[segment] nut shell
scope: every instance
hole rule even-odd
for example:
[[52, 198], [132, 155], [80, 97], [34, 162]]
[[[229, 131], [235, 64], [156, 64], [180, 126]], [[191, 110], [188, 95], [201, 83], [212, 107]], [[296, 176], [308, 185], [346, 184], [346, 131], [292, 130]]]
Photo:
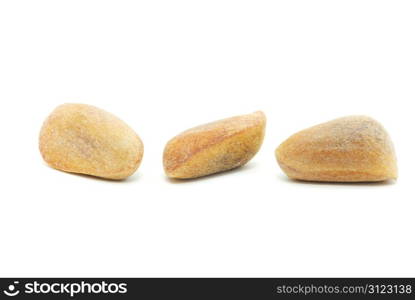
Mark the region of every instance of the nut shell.
[[96, 107], [84, 104], [63, 104], [56, 108], [45, 121], [40, 132], [39, 143], [39, 148], [43, 158], [47, 164], [56, 169], [68, 172], [85, 174], [110, 179], [123, 179], [133, 174], [140, 165], [143, 154], [143, 143], [135, 132], [125, 123], [110, 113]]
[[232, 169], [239, 167], [245, 164], [258, 152], [264, 139], [266, 120], [264, 113], [259, 111], [254, 113], [225, 119], [192, 128], [180, 134], [169, 141], [165, 147], [163, 157], [164, 170], [168, 177], [184, 179], [200, 177]]
[[310, 181], [345, 182], [364, 182], [381, 181], [397, 178], [397, 163], [393, 144], [388, 134], [380, 123], [370, 117], [362, 116], [348, 116], [324, 123], [299, 132], [293, 135], [280, 145], [275, 152], [278, 163], [287, 176], [294, 179]]

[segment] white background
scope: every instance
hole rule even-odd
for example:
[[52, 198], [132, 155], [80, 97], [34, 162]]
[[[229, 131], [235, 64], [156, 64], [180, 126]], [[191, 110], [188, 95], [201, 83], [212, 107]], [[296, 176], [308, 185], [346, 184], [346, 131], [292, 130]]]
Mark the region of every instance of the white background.
[[[409, 1], [113, 1], [16, 1], [0, 1], [0, 125], [1, 131], [0, 246], [0, 276], [415, 276], [414, 160], [415, 1]], [[367, 114], [382, 122], [394, 140], [399, 161], [400, 177], [396, 183], [376, 184], [324, 184], [292, 182], [285, 177], [275, 162], [274, 149], [292, 133], [315, 124], [349, 114]], [[44, 165], [38, 150], [38, 135], [42, 122], [57, 105], [67, 102], [89, 103], [114, 113], [136, 130], [146, 146], [143, 162], [136, 175], [123, 182], [113, 182], [59, 172]], [[269, 120], [263, 148], [246, 167], [223, 174], [181, 183], [170, 182], [164, 175], [161, 158], [164, 145], [174, 135], [194, 125], [263, 109]]]

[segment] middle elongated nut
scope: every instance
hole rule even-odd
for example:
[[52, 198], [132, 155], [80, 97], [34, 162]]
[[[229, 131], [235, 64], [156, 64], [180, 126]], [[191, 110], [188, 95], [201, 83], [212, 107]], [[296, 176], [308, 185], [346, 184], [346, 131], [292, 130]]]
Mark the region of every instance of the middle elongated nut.
[[238, 116], [221, 120], [196, 127], [183, 132], [169, 141], [165, 147], [163, 158], [164, 169], [167, 176], [173, 178], [187, 179], [188, 178], [195, 178], [239, 167], [247, 163], [259, 150], [264, 138], [266, 121], [265, 114], [259, 111], [251, 114]]

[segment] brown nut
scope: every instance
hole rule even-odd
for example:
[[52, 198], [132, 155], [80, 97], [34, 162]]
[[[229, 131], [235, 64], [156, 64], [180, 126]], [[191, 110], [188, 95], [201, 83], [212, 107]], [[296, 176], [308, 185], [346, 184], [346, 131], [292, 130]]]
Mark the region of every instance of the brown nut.
[[183, 179], [199, 177], [228, 170], [239, 167], [247, 163], [259, 150], [264, 138], [266, 121], [264, 113], [260, 112], [225, 119], [196, 127], [183, 132], [169, 141], [165, 147], [163, 157], [164, 169], [167, 176], [173, 178], [178, 178]]
[[397, 178], [397, 163], [393, 145], [388, 134], [379, 122], [369, 117], [363, 116], [351, 116], [341, 118], [306, 129], [293, 135], [280, 145], [275, 152], [278, 163], [289, 178], [310, 181], [343, 182], [362, 182], [381, 181]]
[[53, 168], [68, 172], [85, 174], [110, 179], [123, 179], [133, 174], [140, 165], [143, 154], [143, 145], [137, 134], [125, 123], [110, 113], [93, 106], [82, 104], [64, 104], [56, 108], [45, 121], [41, 130], [39, 140], [39, 148], [43, 158]]

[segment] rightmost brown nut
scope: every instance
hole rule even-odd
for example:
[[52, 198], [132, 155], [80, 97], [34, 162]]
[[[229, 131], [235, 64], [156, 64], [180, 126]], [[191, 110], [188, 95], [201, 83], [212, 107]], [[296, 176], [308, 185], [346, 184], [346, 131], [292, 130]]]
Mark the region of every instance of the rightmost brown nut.
[[393, 144], [388, 134], [380, 123], [370, 117], [362, 116], [351, 116], [341, 118], [306, 129], [295, 134], [289, 138], [278, 147], [275, 152], [278, 163], [287, 176], [293, 179], [309, 181], [344, 182], [367, 182], [384, 181], [390, 179], [396, 179], [398, 175], [396, 158]]

